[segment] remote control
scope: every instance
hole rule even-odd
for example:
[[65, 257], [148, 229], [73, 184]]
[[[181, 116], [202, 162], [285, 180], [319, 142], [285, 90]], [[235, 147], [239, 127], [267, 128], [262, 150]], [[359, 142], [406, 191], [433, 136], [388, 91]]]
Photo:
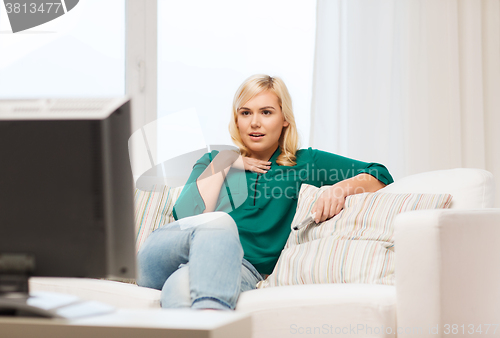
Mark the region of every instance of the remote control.
[[312, 214], [311, 214], [307, 217], [300, 223], [294, 227], [293, 226], [293, 230], [298, 230], [314, 222], [314, 219], [316, 215], [316, 213]]

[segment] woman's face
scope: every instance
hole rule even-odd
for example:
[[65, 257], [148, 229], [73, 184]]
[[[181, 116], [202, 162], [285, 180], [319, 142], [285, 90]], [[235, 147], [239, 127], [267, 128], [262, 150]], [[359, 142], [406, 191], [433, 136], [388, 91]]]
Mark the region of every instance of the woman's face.
[[238, 114], [237, 123], [241, 138], [243, 142], [249, 149], [252, 155], [271, 156], [272, 154], [268, 154], [276, 149], [279, 143], [279, 139], [283, 128], [289, 125], [285, 120], [279, 104], [278, 97], [273, 93], [269, 91], [264, 91], [239, 107], [237, 113]]

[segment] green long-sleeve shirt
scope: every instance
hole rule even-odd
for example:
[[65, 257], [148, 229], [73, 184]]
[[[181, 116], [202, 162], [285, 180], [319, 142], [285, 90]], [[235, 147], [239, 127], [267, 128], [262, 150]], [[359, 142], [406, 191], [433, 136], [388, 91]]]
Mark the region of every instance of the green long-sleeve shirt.
[[[386, 185], [394, 181], [385, 166], [375, 163], [367, 163], [351, 159], [334, 154], [310, 148], [298, 150], [296, 154], [296, 166], [281, 166], [277, 164], [276, 160], [280, 153], [279, 147], [269, 160], [272, 164], [270, 170], [264, 174], [230, 168], [220, 191], [215, 210], [228, 213], [234, 220], [237, 225], [240, 239], [244, 252], [244, 258], [254, 265], [259, 272], [265, 274], [271, 273], [287, 240], [291, 230], [290, 226], [295, 214], [300, 186], [304, 183], [320, 187], [324, 185], [331, 185], [362, 173], [370, 174]], [[201, 157], [194, 166], [192, 172], [173, 209], [174, 219], [178, 219], [203, 213], [205, 205], [197, 187], [196, 180], [219, 152], [215, 150]]]

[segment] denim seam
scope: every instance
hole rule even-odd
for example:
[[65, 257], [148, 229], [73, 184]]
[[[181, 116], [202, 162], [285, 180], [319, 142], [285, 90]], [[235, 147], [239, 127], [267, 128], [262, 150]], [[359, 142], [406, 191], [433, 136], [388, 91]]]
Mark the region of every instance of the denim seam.
[[[255, 277], [259, 280], [264, 280], [264, 279], [261, 274], [257, 271], [246, 265], [244, 264], [246, 263], [242, 262], [242, 265], [246, 267], [253, 275]], [[247, 263], [251, 264], [250, 262]], [[258, 273], [255, 273], [256, 272]]]
[[251, 270], [250, 270], [251, 272], [254, 276], [255, 277], [260, 281], [260, 280], [264, 280], [261, 274], [259, 273], [256, 274], [256, 273]]
[[192, 306], [193, 305], [197, 302], [204, 300], [211, 300], [215, 301], [224, 306], [230, 309], [232, 309], [232, 308], [229, 304], [225, 303], [225, 302], [213, 297], [201, 297], [196, 299], [192, 302]]

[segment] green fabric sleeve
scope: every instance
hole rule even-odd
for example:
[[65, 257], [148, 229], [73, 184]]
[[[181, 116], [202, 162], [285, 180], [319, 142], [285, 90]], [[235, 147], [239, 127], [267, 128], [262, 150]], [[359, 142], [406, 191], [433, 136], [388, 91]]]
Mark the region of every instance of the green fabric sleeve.
[[206, 207], [204, 202], [199, 192], [196, 181], [213, 159], [218, 153], [217, 149], [209, 153], [205, 154], [196, 162], [190, 175], [182, 191], [173, 208], [173, 215], [175, 220], [203, 213]]
[[385, 185], [392, 183], [393, 179], [386, 167], [384, 165], [377, 163], [369, 163], [356, 160], [316, 149], [308, 148], [308, 151], [313, 160], [314, 167], [312, 168], [316, 175], [312, 175], [314, 181], [313, 185], [332, 185], [341, 181], [355, 176], [361, 173], [366, 173], [376, 178]]

